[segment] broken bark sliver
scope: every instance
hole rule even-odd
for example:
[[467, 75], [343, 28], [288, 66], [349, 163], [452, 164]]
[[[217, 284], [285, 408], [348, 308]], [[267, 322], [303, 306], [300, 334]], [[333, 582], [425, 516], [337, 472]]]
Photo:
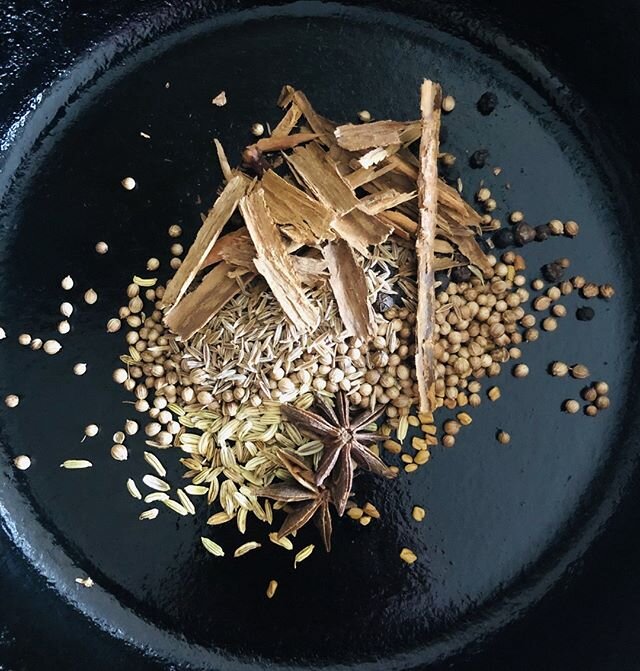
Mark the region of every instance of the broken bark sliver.
[[338, 145], [344, 149], [351, 151], [358, 151], [373, 148], [382, 148], [392, 145], [398, 145], [402, 144], [406, 135], [413, 136], [416, 128], [420, 125], [419, 121], [402, 122], [387, 120], [363, 124], [346, 124], [337, 127], [334, 132]]
[[234, 212], [247, 187], [246, 177], [238, 175], [230, 180], [207, 215], [199, 231], [182, 264], [168, 284], [162, 300], [164, 306], [176, 306], [182, 298], [200, 270], [224, 227]]
[[421, 89], [421, 108], [422, 130], [419, 153], [420, 167], [418, 178], [418, 190], [420, 217], [416, 246], [417, 265], [418, 301], [416, 316], [416, 349], [415, 362], [421, 412], [432, 412], [435, 408], [435, 385], [436, 371], [434, 349], [435, 321], [435, 312], [434, 245], [437, 221], [438, 189], [437, 161], [439, 146], [440, 112], [442, 94], [440, 86], [429, 80], [424, 80]]
[[318, 311], [310, 302], [305, 293], [293, 262], [286, 248], [281, 235], [266, 205], [263, 190], [259, 187], [250, 195], [243, 197], [240, 203], [240, 209], [257, 253], [254, 263], [257, 270], [265, 279], [286, 315], [294, 326], [302, 332], [312, 331], [319, 325], [320, 315]]
[[329, 272], [329, 282], [332, 289], [347, 336], [356, 336], [364, 340], [368, 339], [376, 333], [375, 316], [368, 300], [368, 293], [365, 275], [362, 267], [357, 261], [349, 244], [342, 239], [327, 243], [323, 249], [323, 255], [326, 261]]

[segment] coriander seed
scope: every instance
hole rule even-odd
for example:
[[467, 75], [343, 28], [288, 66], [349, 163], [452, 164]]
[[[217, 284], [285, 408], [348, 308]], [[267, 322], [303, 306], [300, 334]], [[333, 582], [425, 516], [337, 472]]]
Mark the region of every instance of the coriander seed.
[[559, 304], [552, 306], [551, 311], [552, 315], [559, 318], [565, 317], [567, 313], [566, 307], [563, 305]]
[[124, 461], [128, 459], [128, 451], [126, 447], [122, 444], [114, 444], [112, 447], [110, 452], [113, 459], [119, 461]]
[[449, 434], [445, 434], [442, 438], [441, 442], [442, 442], [443, 447], [448, 448], [452, 448], [455, 444], [455, 438], [453, 435]]
[[569, 371], [569, 367], [565, 363], [558, 361], [552, 363], [551, 368], [551, 373], [553, 376], [562, 377], [566, 375]]
[[584, 298], [596, 298], [599, 294], [599, 287], [594, 283], [589, 282], [584, 285], [581, 290], [581, 293]]
[[598, 411], [597, 407], [594, 405], [589, 405], [585, 407], [585, 414], [588, 416], [592, 417], [597, 415]]
[[60, 306], [60, 314], [66, 318], [68, 318], [72, 315], [73, 311], [73, 307], [71, 303], [67, 302], [63, 302]]
[[160, 261], [156, 258], [152, 257], [147, 260], [146, 265], [146, 269], [149, 271], [154, 271], [158, 269], [160, 265]]
[[597, 394], [601, 396], [606, 396], [606, 395], [609, 391], [609, 386], [606, 382], [602, 381], [597, 381], [599, 382], [595, 382], [593, 386]]
[[95, 249], [97, 253], [103, 255], [107, 253], [109, 248], [107, 243], [103, 241], [99, 241], [95, 246]]
[[452, 435], [456, 435], [460, 432], [461, 425], [458, 421], [454, 420], [448, 420], [443, 424], [443, 429], [446, 434]]
[[126, 437], [123, 431], [118, 431], [113, 434], [112, 438], [114, 443], [119, 444], [124, 444]]
[[28, 346], [31, 342], [32, 338], [29, 334], [23, 333], [18, 336], [18, 341], [20, 345], [24, 346]]
[[573, 399], [568, 399], [564, 402], [563, 407], [564, 411], [570, 414], [576, 414], [580, 408], [580, 404], [577, 400]]
[[606, 396], [600, 396], [595, 400], [594, 404], [599, 410], [603, 410], [609, 408], [610, 404], [610, 399]]
[[543, 279], [537, 278], [532, 281], [531, 286], [533, 290], [539, 291], [543, 289], [544, 285]]
[[579, 230], [579, 225], [574, 221], [567, 221], [564, 226], [564, 233], [570, 237], [574, 237], [578, 234]]
[[119, 369], [114, 370], [112, 375], [112, 379], [118, 384], [123, 384], [128, 378], [128, 374], [126, 370], [122, 368], [117, 368]]
[[73, 288], [74, 284], [74, 282], [72, 278], [68, 275], [61, 280], [61, 287], [65, 290], [67, 291]]
[[120, 330], [121, 326], [121, 320], [117, 318], [112, 318], [107, 321], [106, 329], [108, 333], [114, 333]]
[[62, 349], [62, 345], [58, 341], [54, 340], [48, 340], [43, 344], [43, 349], [46, 353], [50, 355], [54, 355], [58, 353]]
[[574, 276], [571, 280], [572, 284], [575, 289], [580, 289], [584, 287], [586, 283], [585, 277], [577, 275], [579, 276]]
[[517, 364], [513, 369], [513, 374], [515, 378], [520, 378], [526, 377], [529, 373], [529, 367], [525, 364]]
[[452, 112], [455, 107], [456, 103], [455, 99], [452, 95], [447, 95], [442, 98], [441, 107], [443, 112], [448, 113]]
[[491, 195], [491, 193], [489, 189], [485, 187], [481, 187], [483, 188], [480, 188], [476, 195], [476, 199], [480, 202], [484, 202], [490, 199]]
[[615, 293], [614, 287], [609, 284], [604, 284], [599, 287], [599, 294], [601, 298], [609, 299], [613, 297]]
[[19, 455], [14, 458], [13, 462], [16, 468], [23, 471], [27, 470], [31, 465], [31, 460], [28, 456], [24, 455]]
[[168, 231], [168, 235], [173, 238], [175, 238], [180, 237], [182, 233], [182, 229], [179, 225], [175, 224], [169, 227]]
[[139, 427], [138, 423], [131, 419], [127, 419], [125, 423], [124, 429], [126, 434], [130, 436], [135, 435], [138, 431]]
[[541, 323], [541, 327], [546, 331], [551, 332], [556, 330], [558, 325], [556, 319], [552, 317], [546, 317]]
[[414, 520], [418, 522], [422, 522], [425, 518], [426, 517], [426, 513], [425, 509], [419, 506], [414, 506], [412, 510], [412, 516]]
[[522, 222], [524, 219], [524, 214], [520, 211], [515, 211], [510, 214], [509, 220], [510, 218], [511, 223], [516, 224]]
[[576, 379], [586, 379], [589, 375], [589, 369], [585, 365], [581, 364], [575, 364], [571, 369], [571, 375]]
[[251, 130], [252, 134], [257, 137], [259, 137], [263, 135], [265, 131], [264, 125], [261, 123], [257, 122], [252, 125]]
[[497, 440], [502, 444], [507, 444], [510, 442], [511, 438], [510, 434], [506, 431], [500, 430], [497, 434]]
[[98, 299], [98, 296], [94, 289], [89, 289], [85, 292], [84, 297], [84, 299], [87, 304], [92, 305], [96, 303]]
[[85, 427], [84, 431], [84, 435], [87, 437], [93, 437], [97, 435], [99, 431], [99, 427], [95, 424], [90, 424]]
[[80, 376], [85, 374], [87, 370], [87, 364], [85, 363], [76, 363], [73, 368], [73, 371], [75, 375]]
[[121, 184], [124, 189], [129, 191], [133, 190], [136, 186], [136, 183], [134, 178], [130, 177], [125, 177], [125, 178], [121, 180]]
[[182, 265], [182, 260], [178, 257], [173, 257], [171, 260], [169, 266], [170, 264], [171, 269], [176, 270]]
[[5, 404], [8, 408], [13, 408], [17, 407], [20, 401], [19, 397], [14, 394], [10, 394], [6, 396], [4, 400]]
[[173, 256], [180, 256], [183, 254], [184, 250], [183, 246], [179, 243], [175, 243], [170, 246], [170, 251]]
[[64, 335], [69, 333], [71, 329], [69, 322], [67, 320], [63, 320], [58, 323], [57, 329], [60, 334]]
[[364, 123], [370, 122], [372, 118], [371, 113], [367, 110], [360, 110], [357, 115], [360, 121]]
[[581, 393], [582, 398], [589, 402], [595, 401], [598, 395], [596, 391], [593, 387], [589, 386], [584, 388]]
[[43, 344], [43, 342], [40, 338], [36, 338], [31, 341], [31, 342], [30, 346], [32, 350], [36, 351], [42, 348]]

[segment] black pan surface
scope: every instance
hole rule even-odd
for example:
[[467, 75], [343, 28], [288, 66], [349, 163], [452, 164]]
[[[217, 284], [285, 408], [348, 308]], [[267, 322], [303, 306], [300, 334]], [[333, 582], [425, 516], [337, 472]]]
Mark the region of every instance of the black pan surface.
[[[610, 541], [597, 540], [606, 527], [609, 539], [627, 538], [623, 526], [636, 514], [629, 503], [636, 450], [634, 365], [636, 350], [633, 201], [622, 180], [631, 173], [580, 91], [553, 77], [532, 53], [505, 40], [490, 18], [422, 11], [416, 18], [409, 4], [380, 9], [308, 2], [223, 12], [211, 6], [145, 6], [145, 15], [118, 17], [128, 3], [114, 4], [107, 16], [114, 35], [96, 44], [38, 99], [19, 125], [5, 124], [0, 221], [0, 322], [11, 335], [0, 345], [1, 393], [20, 393], [22, 405], [1, 417], [0, 513], [2, 517], [7, 607], [0, 613], [0, 662], [10, 669], [55, 668], [199, 668], [222, 669], [337, 667], [400, 669], [455, 664], [455, 668], [513, 668], [513, 651], [526, 649], [531, 630], [539, 642], [556, 633], [546, 621], [561, 622], [570, 635], [556, 642], [555, 668], [577, 668], [560, 661], [572, 649], [571, 634], [591, 646], [586, 633], [560, 617], [564, 611], [584, 620], [589, 607], [607, 607], [598, 579], [616, 591], [616, 562], [633, 548], [609, 555]], [[587, 325], [574, 319], [577, 297], [567, 300], [570, 315], [558, 331], [523, 349], [532, 374], [524, 381], [501, 378], [502, 399], [475, 412], [473, 425], [451, 450], [437, 449], [429, 467], [388, 485], [361, 480], [357, 489], [385, 512], [380, 523], [363, 529], [345, 520], [337, 526], [333, 553], [315, 556], [293, 572], [290, 556], [272, 545], [239, 560], [211, 561], [198, 544], [208, 514], [177, 520], [168, 514], [147, 525], [136, 520], [141, 509], [124, 491], [126, 477], [144, 475], [143, 440], [131, 441], [133, 456], [125, 465], [109, 459], [110, 436], [132, 412], [109, 378], [121, 349], [121, 338], [104, 334], [104, 324], [122, 302], [124, 287], [150, 255], [168, 263], [166, 228], [180, 222], [190, 242], [221, 180], [210, 141], [219, 136], [235, 161], [254, 121], [277, 121], [276, 97], [283, 82], [305, 89], [316, 107], [335, 120], [351, 120], [364, 107], [378, 118], [415, 118], [419, 83], [425, 75], [440, 81], [459, 103], [445, 122], [444, 148], [461, 156], [486, 146], [502, 175], [462, 167], [469, 198], [483, 178], [503, 203], [500, 217], [517, 207], [536, 225], [554, 216], [579, 220], [583, 230], [577, 240], [557, 239], [526, 250], [531, 271], [557, 256], [570, 256], [573, 272], [616, 285], [616, 300], [596, 305], [596, 319]], [[608, 380], [614, 407], [594, 420], [561, 414], [560, 402], [579, 393], [579, 381], [550, 379], [545, 367], [554, 359], [587, 363], [595, 377]], [[76, 280], [74, 327], [56, 358], [17, 347], [17, 333], [54, 337], [58, 303], [68, 298], [58, 285], [67, 272]], [[19, 100], [39, 65], [36, 57], [13, 73], [4, 100]], [[488, 119], [479, 115], [474, 103], [487, 88], [499, 94], [500, 109]], [[96, 468], [82, 473], [59, 472], [58, 463], [69, 457], [91, 458]], [[30, 453], [35, 465], [23, 475], [9, 467], [12, 456]], [[404, 544], [415, 548], [421, 560], [409, 570], [397, 557]], [[428, 522], [418, 527], [409, 517], [413, 503], [429, 508]], [[82, 428], [92, 421], [104, 427], [100, 436], [81, 445]], [[271, 577], [281, 582], [276, 600], [266, 601], [263, 591]], [[67, 31], [83, 16], [88, 27], [98, 19], [92, 12], [62, 19]], [[80, 297], [88, 286], [99, 291], [99, 304], [86, 307]], [[7, 24], [18, 36], [28, 15], [20, 10]], [[139, 187], [129, 194], [118, 183], [126, 174], [136, 176]], [[70, 373], [75, 361], [87, 361], [91, 369], [82, 379]], [[493, 436], [502, 427], [514, 436], [510, 446], [499, 445]], [[99, 239], [109, 241], [110, 253], [100, 258], [92, 248]], [[229, 104], [220, 110], [209, 101], [223, 88]], [[40, 644], [18, 627], [23, 619], [33, 624]], [[98, 585], [86, 590], [73, 580], [89, 574]], [[232, 547], [236, 534], [221, 531], [221, 543]], [[263, 538], [267, 531], [255, 525], [246, 536]], [[516, 666], [536, 668], [528, 654]], [[54, 4], [43, 12], [54, 22]], [[314, 541], [312, 529], [300, 541]]]

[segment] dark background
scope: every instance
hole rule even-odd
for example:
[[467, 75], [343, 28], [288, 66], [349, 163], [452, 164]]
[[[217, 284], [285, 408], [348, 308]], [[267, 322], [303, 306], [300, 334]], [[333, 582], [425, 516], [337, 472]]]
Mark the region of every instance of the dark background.
[[[640, 543], [638, 539], [640, 505], [637, 477], [612, 520], [580, 564], [572, 567], [571, 575], [520, 622], [515, 622], [490, 641], [481, 642], [473, 651], [443, 667], [470, 670], [557, 669], [639, 669], [640, 639], [636, 634], [640, 620]], [[486, 3], [482, 6], [440, 1], [441, 13], [477, 16], [530, 47], [555, 72], [586, 100], [602, 128], [590, 124], [593, 133], [606, 139], [628, 167], [629, 185], [637, 178], [639, 141], [637, 130], [637, 112], [640, 101], [640, 81], [635, 75], [639, 52], [637, 35], [640, 24], [640, 7], [637, 3], [616, 1], [601, 5], [574, 2]], [[107, 636], [57, 597], [0, 533], [0, 669], [6, 670], [135, 668], [144, 671], [163, 667]], [[134, 13], [153, 13], [157, 3], [167, 12], [168, 3], [139, 2], [29, 2], [2, 2], [0, 21], [0, 127], [2, 136], [20, 114], [29, 111], [29, 101], [70, 65], [87, 47], [104, 39]], [[419, 3], [388, 2], [385, 7], [420, 15], [424, 12]], [[222, 7], [221, 3], [202, 3], [202, 16]], [[229, 7], [245, 6], [249, 3], [228, 3]], [[377, 6], [381, 3], [354, 3]]]

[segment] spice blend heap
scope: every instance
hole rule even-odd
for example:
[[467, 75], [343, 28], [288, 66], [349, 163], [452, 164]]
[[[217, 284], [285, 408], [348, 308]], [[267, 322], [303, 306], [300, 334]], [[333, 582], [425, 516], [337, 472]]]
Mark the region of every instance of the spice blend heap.
[[[500, 398], [500, 388], [492, 382], [510, 361], [521, 359], [521, 344], [538, 340], [538, 313], [545, 313], [539, 327], [552, 332], [567, 312], [560, 299], [577, 289], [585, 299], [613, 297], [613, 287], [589, 283], [583, 278], [564, 279], [570, 260], [556, 259], [541, 270], [549, 287], [530, 302], [524, 257], [509, 249], [498, 261], [490, 249], [541, 242], [553, 235], [576, 236], [578, 224], [556, 220], [533, 229], [517, 211], [506, 228], [491, 215], [497, 204], [483, 185], [475, 195], [482, 215], [461, 197], [462, 183], [452, 170], [456, 157], [439, 151], [440, 117], [454, 109], [456, 101], [427, 79], [421, 87], [420, 119], [409, 121], [372, 121], [369, 112], [360, 112], [360, 124], [337, 125], [317, 113], [302, 92], [285, 85], [278, 102], [284, 115], [266, 138], [262, 123], [251, 129], [260, 138], [243, 150], [241, 166], [233, 169], [219, 140], [214, 142], [225, 183], [187, 252], [178, 241], [171, 245], [173, 277], [163, 287], [155, 277], [135, 277], [127, 289], [128, 304], [107, 321], [107, 331], [117, 334], [125, 322], [127, 350], [112, 378], [135, 396], [135, 410], [148, 415], [144, 457], [153, 472], [143, 478], [146, 496], [130, 478], [126, 488], [134, 498], [163, 505], [179, 515], [195, 514], [198, 496], [211, 507], [209, 526], [232, 523], [245, 535], [248, 515], [280, 528], [267, 534], [271, 541], [291, 551], [297, 530], [313, 520], [328, 551], [334, 517], [345, 515], [365, 526], [381, 515], [371, 502], [357, 506], [352, 490], [356, 470], [394, 479], [401, 470], [380, 457], [398, 455], [407, 474], [429, 462], [431, 446], [452, 447], [461, 428], [473, 422], [467, 409], [481, 405], [483, 384], [490, 402]], [[177, 447], [189, 484], [173, 491], [157, 451]], [[608, 385], [600, 380], [583, 390], [585, 415], [592, 416], [609, 407]], [[125, 462], [130, 454], [124, 443], [139, 430], [138, 422], [131, 420], [114, 435], [113, 458]], [[552, 376], [590, 377], [585, 365], [554, 362], [549, 371]], [[459, 411], [439, 432], [433, 416], [440, 407]], [[201, 538], [205, 549], [215, 556], [225, 555], [211, 532]], [[89, 460], [69, 459], [61, 466], [72, 469], [92, 467]], [[253, 539], [235, 548], [238, 557], [261, 546]], [[481, 149], [471, 156], [472, 167], [483, 165], [488, 153]], [[294, 567], [314, 551], [313, 543], [295, 554]], [[410, 565], [418, 559], [409, 548], [401, 548], [398, 555]], [[568, 414], [580, 410], [580, 402], [567, 398], [562, 407]], [[529, 367], [519, 362], [511, 371], [515, 377], [527, 377]], [[160, 509], [151, 507], [140, 514], [142, 521], [156, 518]], [[46, 341], [44, 351], [54, 355], [61, 347], [57, 341]], [[417, 523], [425, 519], [425, 509], [416, 505], [411, 513]], [[155, 257], [147, 261], [147, 272], [157, 271], [161, 263]], [[591, 319], [594, 310], [582, 306], [577, 319]], [[174, 241], [182, 235], [181, 227], [173, 224], [168, 233]], [[92, 288], [83, 295], [88, 305], [99, 297]], [[502, 429], [495, 437], [505, 445], [512, 437]], [[73, 306], [63, 302], [60, 313], [70, 318]], [[547, 284], [536, 278], [530, 288], [540, 292]], [[132, 177], [122, 181], [124, 189], [138, 188]], [[23, 470], [31, 465], [24, 455], [15, 465]], [[84, 436], [95, 436], [99, 427], [88, 425]], [[4, 401], [14, 408], [20, 399], [13, 394]], [[278, 584], [271, 580], [266, 595], [274, 596]], [[77, 363], [73, 372], [84, 375], [87, 364]], [[71, 291], [74, 280], [66, 276], [61, 285]], [[96, 252], [106, 254], [109, 245], [99, 241]], [[25, 333], [19, 342], [37, 349]], [[490, 114], [497, 103], [491, 109], [478, 103], [481, 114]]]

